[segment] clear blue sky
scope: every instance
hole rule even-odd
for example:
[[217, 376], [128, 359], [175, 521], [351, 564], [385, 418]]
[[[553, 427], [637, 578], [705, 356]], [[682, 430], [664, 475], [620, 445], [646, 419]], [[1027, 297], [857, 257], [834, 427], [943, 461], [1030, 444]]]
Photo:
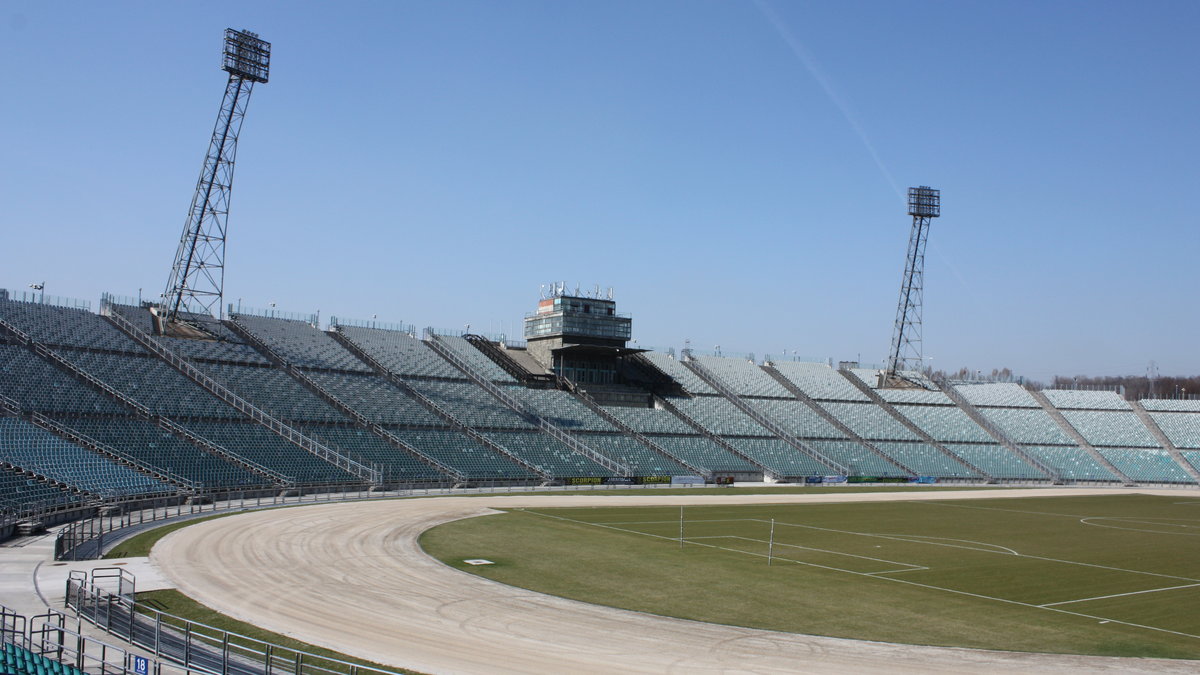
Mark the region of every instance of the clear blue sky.
[[102, 291], [156, 297], [164, 286], [223, 92], [219, 58], [224, 27], [252, 29], [274, 44], [270, 83], [255, 88], [239, 147], [227, 253], [226, 300], [304, 312], [516, 334], [545, 282], [611, 286], [641, 345], [711, 350], [882, 360], [888, 348], [910, 222], [897, 190], [924, 183], [943, 190], [943, 216], [934, 222], [926, 267], [925, 352], [936, 368], [1010, 368], [1026, 376], [1140, 374], [1153, 358], [1163, 374], [1200, 374], [1196, 285], [1200, 181], [1200, 2], [794, 2], [782, 0], [543, 2], [8, 2], [0, 6], [4, 149], [0, 177], [0, 286], [17, 289], [45, 280], [47, 293], [96, 300]]

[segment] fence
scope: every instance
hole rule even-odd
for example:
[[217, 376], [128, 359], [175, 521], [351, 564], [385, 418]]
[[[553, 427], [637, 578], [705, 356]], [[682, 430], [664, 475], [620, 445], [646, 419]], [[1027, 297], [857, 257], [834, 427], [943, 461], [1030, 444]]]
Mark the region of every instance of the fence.
[[154, 655], [156, 660], [176, 664], [188, 672], [241, 675], [283, 673], [298, 675], [362, 675], [367, 674], [392, 675], [396, 671], [385, 670], [285, 647], [176, 616], [100, 588], [80, 575], [67, 580], [66, 602], [80, 617], [107, 633], [141, 648]]
[[113, 645], [82, 633], [76, 621], [73, 629], [67, 616], [55, 610], [28, 618], [0, 604], [0, 643], [5, 644], [5, 650], [15, 656], [19, 654], [29, 673], [100, 673], [106, 675], [189, 675], [193, 673], [211, 673], [206, 670], [189, 668], [143, 656], [127, 648]]
[[40, 291], [19, 291], [0, 289], [0, 300], [6, 299], [13, 301], [51, 305], [74, 309], [90, 310], [91, 306], [90, 301], [60, 296], [48, 295]]

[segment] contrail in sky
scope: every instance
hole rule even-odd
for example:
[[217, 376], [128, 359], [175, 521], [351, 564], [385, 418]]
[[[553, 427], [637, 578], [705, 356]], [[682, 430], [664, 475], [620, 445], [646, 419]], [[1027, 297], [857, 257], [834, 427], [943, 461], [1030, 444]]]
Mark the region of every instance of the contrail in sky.
[[[848, 105], [837, 92], [821, 70], [812, 56], [765, 0], [754, 0], [755, 5], [776, 30], [808, 72], [813, 77], [859, 138], [888, 183], [901, 201], [906, 203], [906, 196], [883, 161]], [[973, 290], [951, 262], [934, 244], [934, 253], [950, 270], [967, 292], [977, 301]]]
[[882, 160], [848, 105], [835, 90], [810, 53], [788, 28], [765, 0], [755, 0], [755, 4], [764, 16], [772, 25], [812, 77], [816, 80], [826, 95], [839, 111], [856, 134], [895, 193], [902, 201], [906, 198], [891, 173]]

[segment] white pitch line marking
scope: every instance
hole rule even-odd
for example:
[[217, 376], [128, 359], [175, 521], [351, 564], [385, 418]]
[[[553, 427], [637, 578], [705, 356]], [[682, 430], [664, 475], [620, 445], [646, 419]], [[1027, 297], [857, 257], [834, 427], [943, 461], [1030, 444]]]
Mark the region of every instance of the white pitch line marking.
[[[908, 535], [891, 535], [875, 534], [841, 530], [801, 524], [783, 523], [777, 521], [776, 525], [794, 527], [845, 534], [894, 540], [915, 543], [949, 547], [1007, 556], [1013, 554], [1000, 552], [993, 549], [985, 549], [931, 541], [916, 541], [901, 538]], [[1075, 561], [1065, 560], [1027, 554], [1019, 554], [1022, 558], [1100, 569], [1200, 583], [1200, 579], [1136, 570]]]
[[[1014, 605], [1114, 623], [1127, 626], [1200, 640], [1200, 635], [1190, 634], [1178, 631], [1124, 621], [1052, 607], [1044, 607], [1024, 602], [974, 593], [891, 577], [878, 576], [866, 573], [784, 559], [794, 563], [884, 581], [891, 582], [1006, 604]], [[531, 511], [526, 511], [532, 514], [582, 525], [595, 526], [670, 541], [677, 541], [676, 537], [671, 537], [607, 526]], [[706, 544], [693, 542], [693, 545], [700, 546], [742, 554], [765, 558], [765, 555], [753, 553]], [[846, 532], [851, 535], [860, 533]]]
[[1177, 586], [1152, 589], [1087, 598], [1075, 600], [1064, 601], [1039, 605], [1038, 607], [1044, 608], [1067, 604], [1077, 603], [1135, 595], [1198, 587], [1200, 583]]

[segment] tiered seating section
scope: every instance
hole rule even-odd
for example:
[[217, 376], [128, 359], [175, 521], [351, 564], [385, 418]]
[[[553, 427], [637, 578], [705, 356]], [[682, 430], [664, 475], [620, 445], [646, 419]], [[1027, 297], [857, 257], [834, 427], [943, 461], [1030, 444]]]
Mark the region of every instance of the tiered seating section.
[[[607, 407], [604, 411], [622, 423], [616, 427], [581, 399], [565, 391], [523, 387], [469, 342], [453, 335], [437, 338], [475, 373], [505, 390], [529, 415], [507, 407], [414, 335], [386, 329], [338, 326], [334, 335], [304, 321], [243, 315], [233, 325], [207, 317], [189, 317], [214, 339], [153, 338], [253, 405], [335, 452], [382, 470], [387, 483], [448, 482], [450, 478], [431, 464], [442, 463], [470, 481], [519, 481], [609, 477], [612, 472], [538, 428], [539, 417], [640, 477], [688, 474], [685, 463], [707, 472], [752, 478], [762, 473], [788, 479], [846, 471], [854, 475], [889, 477], [924, 475], [958, 479], [1047, 480], [1048, 476], [1012, 452], [975, 421], [979, 415], [1065, 481], [1119, 481], [1102, 459], [1136, 482], [1194, 483], [1175, 457], [1200, 467], [1200, 401], [1144, 401], [1140, 403], [1180, 453], [1168, 453], [1125, 400], [1110, 392], [1046, 391], [1045, 396], [1071, 426], [1065, 428], [1024, 389], [1012, 383], [958, 385], [957, 390], [970, 404], [962, 408], [932, 384], [908, 389], [878, 389], [878, 370], [840, 372], [823, 363], [778, 362], [765, 367], [746, 359], [700, 356], [698, 370], [665, 354], [649, 351], [645, 358], [680, 383], [687, 394], [656, 400], [656, 408]], [[359, 479], [256, 423], [141, 346], [101, 316], [85, 310], [0, 300], [0, 318], [119, 393], [110, 395], [0, 331], [0, 394], [18, 403], [21, 416], [0, 417], [0, 512], [13, 515], [68, 507], [96, 498], [120, 499], [173, 492], [178, 486], [154, 477], [165, 475], [194, 489], [275, 489], [287, 485], [352, 484]], [[36, 412], [124, 458], [124, 464], [30, 422]], [[149, 334], [152, 316], [145, 307], [111, 307]], [[297, 376], [266, 358], [269, 352], [300, 371]], [[713, 378], [735, 397], [728, 400], [703, 378]], [[1078, 431], [1092, 448], [1077, 447], [1068, 431]], [[648, 445], [621, 431], [626, 427], [653, 441]], [[507, 457], [508, 452], [536, 469], [537, 474]]]
[[33, 652], [25, 648], [9, 642], [5, 642], [0, 653], [0, 671], [7, 674], [16, 675], [86, 675], [85, 671], [75, 667]]

